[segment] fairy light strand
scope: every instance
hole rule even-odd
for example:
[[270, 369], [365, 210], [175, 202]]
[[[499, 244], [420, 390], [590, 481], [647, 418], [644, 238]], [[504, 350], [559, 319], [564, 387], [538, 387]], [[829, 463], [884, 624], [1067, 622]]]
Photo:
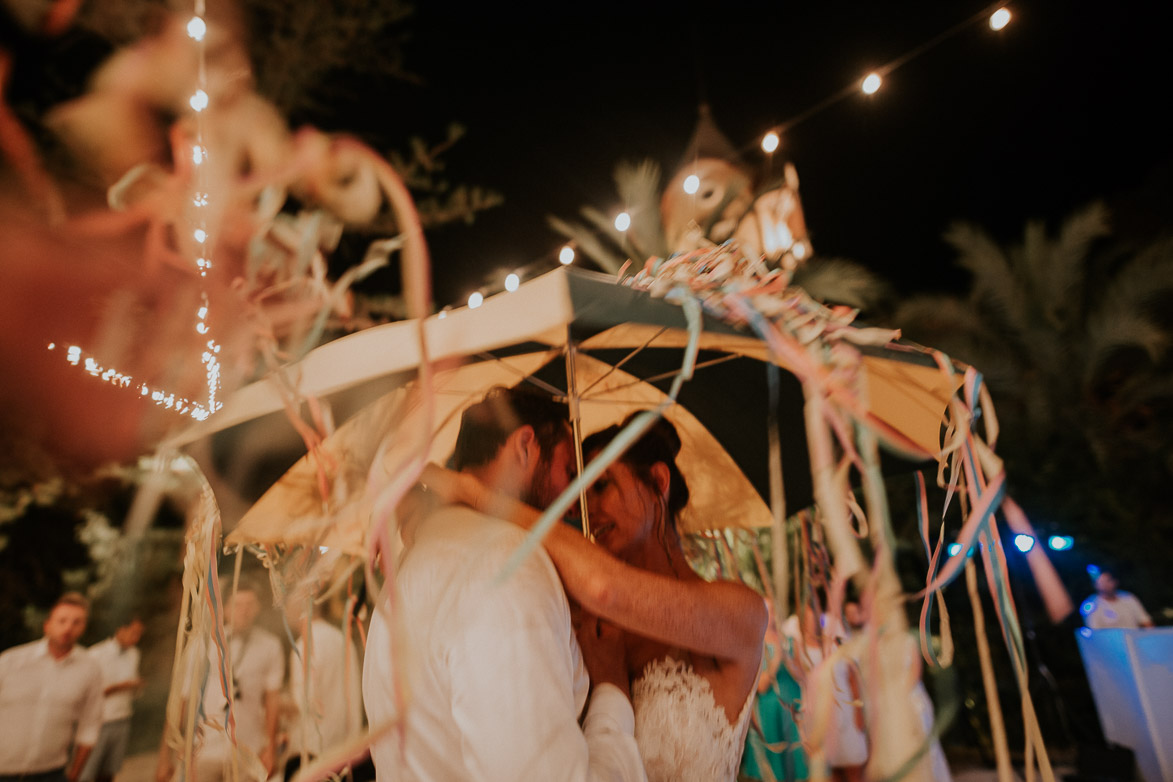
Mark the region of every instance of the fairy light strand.
[[[104, 367], [96, 356], [86, 354], [80, 346], [70, 344], [65, 352], [65, 361], [99, 380], [119, 388], [136, 390], [143, 397], [166, 409], [202, 422], [223, 406], [218, 397], [221, 382], [220, 345], [210, 336], [211, 328], [209, 321], [210, 303], [206, 288], [202, 288], [194, 326], [195, 331], [205, 339], [201, 356], [207, 387], [207, 404], [201, 404], [161, 388], [154, 388], [113, 367]], [[210, 238], [207, 215], [209, 203], [208, 172], [209, 153], [204, 144], [206, 111], [212, 103], [207, 90], [206, 44], [207, 29], [205, 0], [195, 0], [193, 17], [185, 25], [186, 33], [195, 42], [197, 57], [196, 86], [188, 102], [195, 115], [195, 138], [191, 151], [194, 190], [190, 201], [194, 212], [190, 237], [196, 242], [194, 266], [201, 279], [206, 279], [208, 270], [212, 267]], [[58, 346], [54, 341], [47, 344], [48, 351], [56, 351]]]
[[[201, 279], [205, 279], [212, 266], [212, 244], [208, 230], [209, 188], [209, 156], [205, 143], [206, 115], [211, 106], [211, 99], [208, 93], [206, 36], [208, 30], [205, 18], [206, 8], [204, 0], [195, 0], [192, 17], [186, 25], [186, 31], [196, 46], [197, 62], [196, 87], [189, 101], [195, 119], [195, 141], [192, 152], [194, 171], [194, 188], [191, 202], [194, 214], [192, 235], [196, 243], [194, 264]], [[195, 326], [196, 333], [208, 338], [201, 354], [201, 363], [204, 367], [207, 390], [207, 409], [214, 413], [223, 405], [218, 400], [221, 378], [219, 358], [220, 347], [210, 335], [211, 329], [208, 319], [210, 305], [206, 288], [201, 291], [201, 298]]]
[[[992, 30], [1001, 31], [1011, 19], [1006, 0], [997, 1], [884, 65], [874, 69], [863, 79], [847, 85], [790, 119], [770, 129], [765, 135], [779, 137], [805, 121], [847, 98], [858, 94], [861, 90], [866, 94], [873, 94], [891, 73], [965, 29], [982, 21], [987, 21]], [[775, 150], [778, 144], [773, 144]]]
[[[770, 156], [779, 149], [785, 133], [834, 105], [861, 92], [870, 97], [878, 93], [889, 74], [974, 24], [985, 21], [992, 31], [1002, 31], [1013, 18], [1008, 0], [998, 0], [884, 65], [874, 69], [791, 118], [769, 129], [753, 143], [744, 145], [738, 152], [743, 153], [757, 147]], [[551, 253], [546, 253], [518, 271], [523, 279], [528, 279], [531, 272], [549, 269]], [[553, 255], [561, 265], [568, 265], [577, 260], [573, 243], [563, 244]], [[625, 211], [618, 211], [614, 220], [614, 229], [622, 235], [630, 226], [630, 215]], [[692, 195], [697, 192], [699, 183], [694, 175], [687, 177], [682, 184], [686, 193]], [[470, 296], [468, 305], [475, 309], [483, 300], [486, 289], [482, 288]], [[802, 244], [795, 244], [795, 256], [802, 261], [806, 249]], [[591, 232], [596, 237], [605, 235], [603, 231], [598, 230]]]

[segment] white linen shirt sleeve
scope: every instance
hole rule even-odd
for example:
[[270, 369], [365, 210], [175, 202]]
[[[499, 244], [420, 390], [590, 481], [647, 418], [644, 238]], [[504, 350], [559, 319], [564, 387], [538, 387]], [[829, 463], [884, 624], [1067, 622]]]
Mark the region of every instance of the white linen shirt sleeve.
[[104, 695], [103, 679], [99, 667], [92, 660], [86, 659], [82, 662], [92, 669], [92, 674], [88, 677], [87, 684], [83, 698], [75, 736], [75, 743], [80, 746], [93, 746], [97, 740], [102, 726], [102, 710]]
[[634, 717], [630, 702], [616, 687], [598, 686], [582, 729], [579, 725], [574, 687], [576, 655], [568, 653], [574, 642], [567, 605], [552, 565], [543, 555], [531, 555], [515, 572], [499, 584], [482, 584], [461, 603], [460, 626], [445, 654], [445, 664], [451, 668], [453, 714], [462, 735], [461, 751], [474, 779], [489, 782], [524, 780], [647, 780], [634, 736]]

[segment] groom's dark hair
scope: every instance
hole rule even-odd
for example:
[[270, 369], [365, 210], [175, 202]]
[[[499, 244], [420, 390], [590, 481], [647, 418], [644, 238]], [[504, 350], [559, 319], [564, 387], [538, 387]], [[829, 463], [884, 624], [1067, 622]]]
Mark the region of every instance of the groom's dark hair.
[[547, 394], [528, 388], [495, 386], [478, 402], [467, 408], [462, 414], [460, 428], [454, 450], [448, 465], [451, 469], [461, 470], [483, 466], [495, 458], [509, 436], [521, 426], [529, 425], [533, 428], [542, 459], [549, 460], [557, 444], [570, 434], [568, 405]]

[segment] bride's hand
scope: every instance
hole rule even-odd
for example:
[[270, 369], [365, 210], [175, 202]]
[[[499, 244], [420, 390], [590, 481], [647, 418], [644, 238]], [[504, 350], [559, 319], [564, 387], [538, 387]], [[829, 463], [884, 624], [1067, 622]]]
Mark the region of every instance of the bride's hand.
[[479, 510], [483, 501], [484, 489], [480, 481], [473, 476], [447, 469], [435, 463], [427, 463], [417, 481], [426, 491], [432, 493], [441, 504], [464, 504]]
[[579, 608], [571, 614], [575, 630], [582, 651], [583, 659], [593, 686], [606, 682], [619, 687], [622, 692], [630, 698], [630, 683], [627, 671], [626, 650], [623, 631], [614, 625]]

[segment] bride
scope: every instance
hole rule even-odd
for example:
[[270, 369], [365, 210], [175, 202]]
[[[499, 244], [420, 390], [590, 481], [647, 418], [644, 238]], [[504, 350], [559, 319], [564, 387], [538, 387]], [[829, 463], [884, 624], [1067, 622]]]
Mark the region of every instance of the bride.
[[[585, 611], [624, 629], [626, 657], [636, 722], [635, 734], [650, 781], [734, 782], [750, 717], [768, 616], [764, 599], [748, 586], [732, 581], [706, 582], [690, 569], [675, 522], [690, 498], [688, 488], [674, 461], [681, 442], [672, 424], [662, 419], [621, 455], [587, 491], [587, 505], [596, 544], [566, 524], [555, 524], [543, 541], [570, 595]], [[474, 477], [429, 465], [422, 480], [445, 499], [466, 504], [529, 528], [540, 518], [538, 510], [490, 491]], [[583, 441], [584, 457], [593, 458], [632, 420], [598, 432]], [[594, 643], [590, 631], [598, 622], [585, 622], [578, 635], [584, 648]]]

